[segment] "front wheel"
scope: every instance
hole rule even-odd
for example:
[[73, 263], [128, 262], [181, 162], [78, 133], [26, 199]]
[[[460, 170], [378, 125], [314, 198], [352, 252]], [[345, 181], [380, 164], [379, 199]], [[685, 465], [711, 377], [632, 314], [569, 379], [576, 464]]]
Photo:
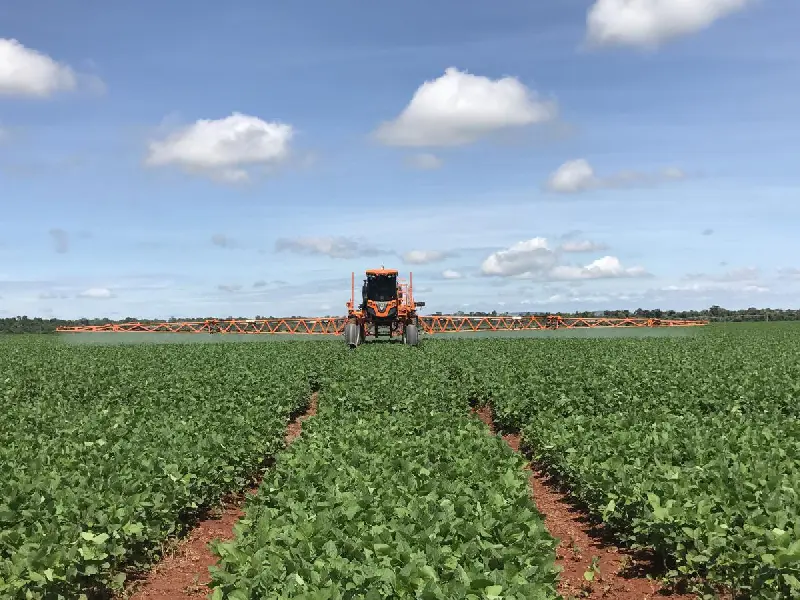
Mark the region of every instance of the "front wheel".
[[407, 324], [404, 329], [404, 340], [406, 345], [413, 346], [417, 346], [419, 343], [419, 335], [417, 325], [413, 324]]
[[347, 323], [345, 326], [345, 340], [350, 348], [356, 348], [361, 341], [361, 329], [357, 323]]

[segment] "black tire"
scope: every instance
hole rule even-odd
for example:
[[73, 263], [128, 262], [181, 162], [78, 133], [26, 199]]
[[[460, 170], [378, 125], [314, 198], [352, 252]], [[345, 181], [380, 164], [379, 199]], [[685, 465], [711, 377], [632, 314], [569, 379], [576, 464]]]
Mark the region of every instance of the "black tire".
[[360, 344], [361, 340], [360, 329], [357, 323], [347, 323], [345, 326], [345, 340], [350, 348], [356, 348]]
[[405, 326], [404, 333], [404, 340], [406, 345], [413, 346], [417, 346], [419, 343], [419, 334], [417, 326], [414, 324], [409, 324]]

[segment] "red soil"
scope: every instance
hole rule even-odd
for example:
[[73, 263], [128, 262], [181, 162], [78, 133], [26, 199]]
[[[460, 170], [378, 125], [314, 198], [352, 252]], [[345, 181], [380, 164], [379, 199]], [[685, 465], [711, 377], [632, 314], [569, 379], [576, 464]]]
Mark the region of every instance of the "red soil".
[[[187, 537], [177, 544], [175, 551], [165, 556], [148, 574], [142, 581], [136, 582], [125, 594], [132, 600], [175, 600], [208, 598], [212, 590], [208, 586], [210, 579], [209, 567], [216, 564], [216, 557], [209, 548], [209, 543], [215, 539], [226, 541], [233, 538], [233, 527], [244, 514], [242, 509], [246, 496], [257, 491], [260, 481], [256, 481], [245, 493], [231, 496], [225, 499], [220, 513], [202, 521], [190, 531]], [[308, 411], [288, 424], [285, 438], [287, 446], [300, 435], [303, 421], [317, 412], [317, 393], [313, 393]]]
[[[674, 600], [695, 600], [697, 595], [673, 593], [646, 576], [659, 571], [645, 555], [614, 546], [591, 524], [587, 514], [577, 509], [565, 494], [560, 492], [549, 477], [530, 464], [525, 469], [530, 472], [529, 479], [532, 497], [549, 531], [559, 541], [556, 552], [556, 563], [562, 569], [558, 591], [566, 598], [603, 598], [609, 600], [647, 600], [659, 598]], [[495, 430], [491, 409], [486, 406], [473, 410], [494, 434]], [[517, 434], [503, 434], [503, 438], [514, 451], [520, 451], [521, 436]], [[583, 575], [594, 570], [593, 580], [589, 581]]]
[[[532, 496], [548, 530], [558, 540], [557, 563], [561, 568], [559, 591], [565, 598], [603, 598], [609, 600], [651, 600], [668, 597], [672, 600], [696, 600], [694, 595], [669, 593], [653, 580], [647, 579], [647, 574], [657, 571], [647, 558], [604, 541], [583, 513], [577, 510], [549, 478], [531, 465], [527, 465]], [[207, 598], [211, 592], [209, 567], [216, 564], [216, 558], [209, 549], [209, 542], [215, 539], [228, 540], [233, 538], [233, 526], [243, 515], [242, 507], [247, 494], [256, 493], [259, 481], [244, 493], [226, 499], [219, 514], [202, 521], [176, 547], [174, 552], [165, 556], [150, 572], [145, 579], [133, 585], [126, 595], [131, 600], [174, 600]], [[308, 411], [287, 426], [286, 439], [287, 446], [301, 434], [303, 420], [316, 414], [317, 397], [314, 393]], [[475, 411], [484, 423], [495, 433], [491, 408], [483, 407]], [[502, 437], [514, 451], [520, 451], [520, 434], [506, 434]], [[595, 572], [592, 581], [586, 581], [584, 573], [591, 570], [594, 560]]]

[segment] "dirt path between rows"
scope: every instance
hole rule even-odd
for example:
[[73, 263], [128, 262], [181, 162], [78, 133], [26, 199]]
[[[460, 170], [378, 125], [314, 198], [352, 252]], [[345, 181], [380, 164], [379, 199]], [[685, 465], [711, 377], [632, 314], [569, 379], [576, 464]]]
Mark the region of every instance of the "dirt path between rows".
[[[175, 600], [208, 598], [212, 590], [207, 586], [211, 579], [209, 567], [216, 564], [218, 558], [210, 551], [209, 544], [213, 539], [228, 540], [233, 538], [233, 526], [244, 516], [243, 507], [247, 495], [256, 493], [261, 481], [257, 481], [241, 494], [233, 495], [224, 500], [222, 510], [216, 514], [198, 523], [190, 532], [187, 537], [179, 542], [174, 550], [155, 565], [146, 578], [135, 583], [124, 596], [132, 600]], [[288, 424], [285, 439], [287, 447], [299, 436], [302, 430], [302, 421], [316, 414], [318, 393], [314, 392], [311, 397], [308, 410]]]
[[[647, 557], [616, 546], [604, 539], [602, 534], [591, 524], [587, 514], [577, 509], [565, 494], [559, 491], [551, 479], [528, 463], [529, 479], [532, 497], [549, 531], [559, 542], [556, 551], [556, 564], [562, 569], [558, 591], [566, 598], [602, 598], [606, 600], [697, 600], [697, 595], [672, 593], [646, 576], [658, 571]], [[488, 427], [492, 433], [496, 433], [490, 406], [472, 409]], [[516, 452], [520, 451], [521, 435], [516, 433], [501, 435], [507, 444]], [[583, 575], [588, 572], [593, 573], [591, 582]]]

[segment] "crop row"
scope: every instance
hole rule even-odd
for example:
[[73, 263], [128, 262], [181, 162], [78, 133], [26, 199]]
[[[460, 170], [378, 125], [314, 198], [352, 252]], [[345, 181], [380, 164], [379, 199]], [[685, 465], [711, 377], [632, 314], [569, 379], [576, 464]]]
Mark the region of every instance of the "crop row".
[[0, 598], [74, 598], [121, 587], [128, 571], [150, 564], [160, 543], [176, 532], [191, 514], [214, 502], [229, 491], [241, 489], [268, 456], [280, 449], [288, 418], [308, 402], [309, 385], [302, 353], [287, 354], [276, 346], [263, 346], [256, 351], [234, 346], [71, 347], [35, 342], [1, 344], [0, 353], [0, 520]]
[[470, 414], [467, 398], [431, 360], [402, 346], [364, 347], [342, 360], [320, 392], [318, 416], [306, 422], [301, 438], [279, 455], [237, 528], [236, 540], [215, 546], [221, 561], [213, 571], [214, 600], [257, 598], [308, 598], [323, 599], [366, 598], [494, 598], [542, 600], [558, 597], [555, 590], [554, 542], [530, 498], [522, 460], [500, 438], [489, 435], [484, 424]]

